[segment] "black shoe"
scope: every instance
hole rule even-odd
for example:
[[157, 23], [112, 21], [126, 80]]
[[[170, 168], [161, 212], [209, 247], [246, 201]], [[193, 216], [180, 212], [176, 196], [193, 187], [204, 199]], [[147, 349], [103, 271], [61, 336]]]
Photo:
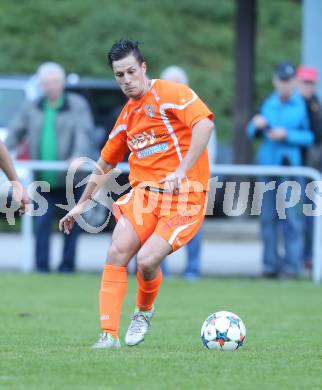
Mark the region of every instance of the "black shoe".
[[43, 274], [50, 273], [50, 271], [49, 267], [39, 266], [37, 266], [35, 271], [39, 273], [45, 273]]
[[75, 272], [75, 271], [74, 267], [66, 266], [67, 265], [63, 265], [59, 266], [59, 267], [57, 271], [59, 273], [65, 273], [69, 274]]
[[300, 279], [300, 275], [299, 274], [283, 272], [283, 273], [280, 274], [279, 278], [282, 280], [298, 280]]
[[263, 272], [262, 277], [266, 279], [278, 279], [279, 274], [277, 273], [279, 272]]
[[50, 270], [48, 269], [37, 269], [36, 272], [40, 274], [49, 274], [50, 272]]

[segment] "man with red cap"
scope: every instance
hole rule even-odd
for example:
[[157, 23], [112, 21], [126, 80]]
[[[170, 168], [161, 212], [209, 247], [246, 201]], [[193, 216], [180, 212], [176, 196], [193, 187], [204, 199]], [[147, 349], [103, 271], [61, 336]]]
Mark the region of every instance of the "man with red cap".
[[[298, 90], [303, 97], [305, 101], [307, 107], [309, 118], [310, 124], [310, 128], [313, 132], [315, 136], [315, 144], [322, 144], [322, 107], [316, 93], [316, 87], [318, 80], [318, 73], [316, 69], [312, 67], [302, 65], [298, 67], [296, 75], [297, 77]], [[321, 169], [322, 167], [321, 161], [319, 161], [319, 166], [313, 166], [318, 169]]]
[[[318, 81], [318, 73], [316, 69], [312, 67], [302, 65], [298, 67], [296, 74], [298, 90], [304, 99], [307, 109], [311, 130], [314, 134], [315, 142], [310, 148], [302, 149], [303, 159], [304, 165], [306, 165], [317, 169], [322, 172], [322, 107], [316, 92], [316, 88]], [[313, 217], [306, 217], [304, 223], [304, 233], [305, 237], [304, 241], [304, 260], [306, 268], [311, 268], [312, 264], [312, 248], [313, 226]]]

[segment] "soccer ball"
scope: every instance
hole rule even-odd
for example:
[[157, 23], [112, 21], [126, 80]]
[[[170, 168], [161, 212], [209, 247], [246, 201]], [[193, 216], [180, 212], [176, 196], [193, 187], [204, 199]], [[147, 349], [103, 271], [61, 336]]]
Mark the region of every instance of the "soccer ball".
[[208, 349], [222, 351], [235, 351], [243, 345], [246, 335], [246, 328], [241, 318], [232, 312], [224, 311], [220, 311], [210, 315], [204, 322], [201, 329], [201, 338], [204, 346]]

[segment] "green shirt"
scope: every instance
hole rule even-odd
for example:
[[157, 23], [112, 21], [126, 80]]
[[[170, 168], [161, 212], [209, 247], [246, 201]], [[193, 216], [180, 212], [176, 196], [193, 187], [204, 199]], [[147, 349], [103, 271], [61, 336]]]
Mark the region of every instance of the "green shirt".
[[[40, 160], [47, 161], [53, 161], [57, 160], [57, 149], [56, 118], [57, 112], [62, 106], [64, 102], [63, 95], [53, 104], [49, 104], [47, 98], [44, 103], [44, 119], [43, 126], [41, 130], [40, 149]], [[41, 171], [40, 174], [40, 180], [47, 181], [54, 188], [57, 184], [57, 172], [53, 171]]]

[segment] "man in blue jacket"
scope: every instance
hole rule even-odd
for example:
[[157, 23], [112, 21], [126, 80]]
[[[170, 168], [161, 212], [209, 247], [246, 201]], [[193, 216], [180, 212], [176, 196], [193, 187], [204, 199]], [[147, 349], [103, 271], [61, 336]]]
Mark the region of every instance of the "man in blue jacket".
[[[301, 149], [311, 145], [315, 139], [309, 127], [309, 122], [304, 100], [295, 90], [295, 69], [293, 65], [286, 63], [277, 65], [273, 75], [273, 83], [275, 91], [264, 101], [258, 114], [254, 116], [247, 126], [247, 132], [250, 138], [260, 138], [261, 142], [257, 154], [257, 164], [263, 165], [292, 166], [302, 165], [302, 158]], [[298, 206], [286, 209], [286, 218], [279, 220], [276, 201], [277, 187], [286, 178], [265, 178], [265, 181], [277, 180], [276, 189], [265, 192], [263, 199], [261, 215], [261, 228], [264, 247], [263, 264], [263, 273], [265, 277], [276, 278], [280, 273], [288, 277], [297, 277], [301, 275], [303, 252], [303, 216]], [[281, 256], [278, 250], [280, 240], [285, 248]]]

